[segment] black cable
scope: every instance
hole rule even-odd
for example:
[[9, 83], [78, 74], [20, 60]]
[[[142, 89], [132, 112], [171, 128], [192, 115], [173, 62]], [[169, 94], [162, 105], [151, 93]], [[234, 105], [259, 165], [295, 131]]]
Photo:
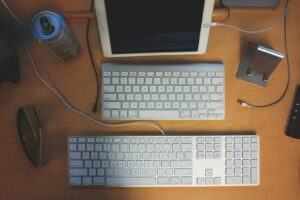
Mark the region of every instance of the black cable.
[[286, 55], [287, 67], [287, 75], [288, 79], [287, 82], [286, 87], [281, 96], [275, 101], [271, 103], [264, 105], [253, 105], [242, 100], [238, 100], [238, 102], [241, 106], [246, 107], [253, 109], [263, 109], [271, 107], [281, 102], [285, 97], [287, 93], [290, 86], [291, 69], [288, 48], [288, 38], [287, 23], [288, 15], [289, 1], [291, 0], [287, 0], [285, 6], [287, 11], [284, 18], [284, 38]]
[[[95, 64], [92, 53], [89, 40], [89, 32], [91, 20], [90, 17], [88, 20], [86, 32], [86, 41], [90, 58], [92, 64], [96, 79], [97, 87], [97, 94], [94, 106], [93, 107], [93, 112], [96, 113], [98, 109], [98, 105], [100, 89], [99, 82], [99, 78], [96, 65]], [[91, 0], [90, 12], [92, 12], [94, 4], [94, 2], [95, 1]]]

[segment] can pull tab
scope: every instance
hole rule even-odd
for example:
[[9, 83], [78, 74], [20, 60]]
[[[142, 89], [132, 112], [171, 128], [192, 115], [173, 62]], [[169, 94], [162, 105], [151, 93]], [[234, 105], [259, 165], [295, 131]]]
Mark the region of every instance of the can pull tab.
[[54, 32], [54, 26], [50, 24], [50, 23], [47, 17], [41, 17], [40, 20], [41, 27], [43, 28], [43, 34], [48, 35], [49, 35]]

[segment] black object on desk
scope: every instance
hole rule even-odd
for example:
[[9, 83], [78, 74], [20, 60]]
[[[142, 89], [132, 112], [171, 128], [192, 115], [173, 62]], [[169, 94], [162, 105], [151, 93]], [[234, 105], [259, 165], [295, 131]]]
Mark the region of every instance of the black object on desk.
[[34, 107], [35, 106], [25, 106], [20, 108], [19, 107], [17, 114], [17, 127], [20, 139], [21, 144], [25, 153], [34, 166], [39, 167], [41, 167], [42, 163], [42, 131], [37, 113]]
[[297, 88], [295, 99], [293, 104], [287, 128], [286, 129], [286, 134], [291, 137], [295, 138], [300, 139], [300, 84]]

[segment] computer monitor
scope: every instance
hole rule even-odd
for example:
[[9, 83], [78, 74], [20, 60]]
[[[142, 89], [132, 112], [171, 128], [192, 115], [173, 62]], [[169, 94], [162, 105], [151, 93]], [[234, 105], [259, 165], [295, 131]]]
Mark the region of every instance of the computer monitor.
[[210, 26], [214, 4], [214, 0], [189, 0], [187, 1], [181, 0], [95, 0], [95, 6], [97, 15], [99, 31], [104, 56], [109, 57], [149, 56], [154, 55], [176, 55], [199, 54], [204, 54], [206, 51], [209, 35]]

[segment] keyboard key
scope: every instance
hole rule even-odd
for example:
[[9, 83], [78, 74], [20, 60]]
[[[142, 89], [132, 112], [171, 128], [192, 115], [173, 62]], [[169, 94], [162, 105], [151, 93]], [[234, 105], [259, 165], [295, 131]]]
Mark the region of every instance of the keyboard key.
[[183, 151], [191, 151], [192, 149], [192, 144], [190, 143], [185, 143], [181, 145], [182, 152]]
[[221, 153], [222, 152], [216, 151], [214, 153], [214, 158], [217, 159], [221, 159]]
[[197, 159], [204, 159], [205, 157], [205, 152], [204, 151], [200, 151], [198, 152], [197, 153]]
[[234, 160], [226, 160], [225, 163], [226, 167], [233, 167], [234, 165]]
[[89, 176], [96, 176], [97, 174], [97, 173], [96, 169], [92, 168], [90, 168], [89, 171]]
[[255, 159], [250, 161], [251, 162], [251, 166], [256, 167], [258, 166], [258, 160]]
[[104, 104], [104, 108], [107, 109], [120, 109], [121, 107], [121, 103], [119, 102], [105, 102]]
[[96, 185], [104, 185], [105, 183], [104, 177], [93, 177], [93, 184]]
[[210, 177], [206, 177], [208, 178], [205, 178], [205, 183], [206, 185], [210, 185], [214, 184], [214, 179]]
[[168, 177], [158, 177], [157, 180], [157, 184], [160, 185], [166, 185], [170, 184], [170, 181]]
[[79, 168], [83, 167], [83, 161], [81, 160], [70, 160], [70, 163], [69, 164], [71, 168]]
[[84, 144], [78, 144], [78, 151], [85, 151], [86, 149], [86, 145]]
[[234, 175], [234, 168], [226, 168], [225, 174], [228, 176], [230, 176]]
[[242, 152], [241, 151], [238, 151], [234, 152], [234, 158], [237, 159], [241, 159], [242, 157]]
[[106, 171], [102, 168], [98, 168], [97, 171], [97, 175], [100, 176], [104, 176], [105, 172]]
[[69, 150], [72, 151], [77, 151], [77, 144], [71, 144], [73, 143], [69, 144]]
[[114, 185], [118, 186], [127, 185], [156, 185], [156, 178], [148, 177], [117, 177], [107, 177], [106, 180], [106, 184], [109, 185]]
[[104, 92], [107, 93], [111, 93], [115, 92], [115, 86], [107, 85], [106, 84], [103, 88]]
[[179, 177], [171, 177], [170, 179], [171, 185], [177, 185], [181, 184], [181, 181]]
[[258, 158], [258, 152], [254, 151], [252, 151], [251, 154], [251, 158], [256, 159]]
[[251, 168], [251, 183], [254, 184], [258, 184], [258, 168]]
[[246, 167], [245, 166], [242, 170], [243, 175], [250, 175], [250, 168]]
[[153, 118], [153, 116], [160, 116], [161, 119], [170, 119], [179, 118], [179, 111], [173, 110], [166, 110], [162, 111], [154, 110], [140, 110], [139, 113], [140, 118], [149, 119]]
[[[158, 169], [157, 171], [157, 175], [160, 176], [165, 176], [166, 174], [166, 169]], [[160, 162], [160, 161], [159, 160], [159, 162]], [[160, 166], [161, 166], [161, 165], [160, 164]]]
[[217, 185], [221, 185], [221, 177], [215, 177], [214, 180], [214, 184]]
[[214, 146], [214, 150], [217, 151], [221, 151], [221, 144], [219, 143], [215, 143]]
[[228, 159], [233, 159], [234, 157], [234, 152], [227, 151], [225, 157]]
[[205, 178], [201, 177], [199, 178], [197, 178], [197, 185], [204, 185], [205, 183]]
[[213, 78], [212, 80], [212, 84], [217, 84], [215, 85], [219, 84], [223, 84], [224, 80], [223, 82], [223, 78]]
[[70, 175], [73, 176], [87, 176], [87, 169], [83, 168], [73, 169], [71, 167], [70, 171]]
[[111, 76], [111, 72], [103, 72], [103, 76]]
[[192, 167], [192, 161], [183, 161], [179, 160], [178, 162], [177, 160], [177, 167], [184, 168], [188, 167]]
[[181, 177], [181, 184], [186, 185], [192, 185], [193, 181], [192, 177]]
[[213, 144], [207, 143], [206, 142], [205, 149], [207, 151], [213, 151], [214, 147], [213, 148]]
[[213, 159], [214, 157], [214, 156], [213, 152], [208, 152], [208, 150], [205, 154], [205, 158], [208, 159]]
[[241, 184], [242, 183], [242, 179], [241, 176], [229, 176], [225, 178], [225, 183], [227, 184], [236, 185], [237, 184]]
[[250, 184], [250, 177], [248, 176], [243, 176], [242, 179], [242, 183], [245, 184]]
[[204, 151], [205, 149], [205, 144], [204, 143], [201, 143], [197, 144], [197, 150], [200, 151]]
[[243, 151], [242, 155], [243, 153], [243, 158], [246, 159], [250, 158], [250, 152], [248, 151]]
[[70, 177], [70, 184], [73, 185], [81, 185], [82, 184], [81, 181], [81, 177]]
[[242, 169], [239, 167], [238, 167], [234, 169], [234, 174], [237, 175], [242, 175]]
[[186, 169], [175, 169], [174, 173], [176, 177], [177, 176], [181, 176], [192, 175], [192, 169], [188, 168], [184, 168]]
[[70, 152], [69, 155], [70, 159], [81, 159], [81, 153], [79, 152]]

